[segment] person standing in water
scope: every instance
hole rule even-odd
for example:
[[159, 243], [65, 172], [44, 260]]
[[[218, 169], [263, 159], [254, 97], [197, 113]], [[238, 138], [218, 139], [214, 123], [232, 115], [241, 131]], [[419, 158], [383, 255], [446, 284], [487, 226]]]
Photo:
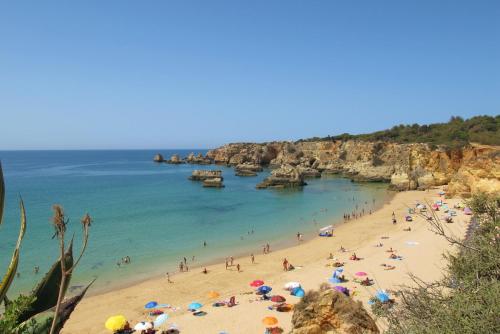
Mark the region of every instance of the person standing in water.
[[255, 258], [253, 252], [251, 255], [251, 261], [253, 265], [255, 262]]

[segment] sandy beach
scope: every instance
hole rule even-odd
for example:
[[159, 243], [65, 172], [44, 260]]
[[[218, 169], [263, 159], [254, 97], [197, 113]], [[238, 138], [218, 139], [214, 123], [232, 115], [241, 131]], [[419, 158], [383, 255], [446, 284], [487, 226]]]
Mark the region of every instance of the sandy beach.
[[[291, 327], [292, 312], [283, 313], [267, 309], [273, 304], [269, 301], [260, 301], [248, 283], [259, 278], [273, 288], [272, 294], [283, 295], [289, 303], [296, 304], [300, 299], [291, 295], [282, 288], [287, 281], [299, 281], [306, 291], [318, 288], [321, 283], [326, 283], [333, 273], [332, 260], [327, 259], [330, 253], [340, 262], [345, 262], [344, 272], [348, 282], [340, 284], [354, 291], [354, 299], [362, 301], [364, 306], [369, 310], [368, 299], [379, 289], [392, 289], [411, 282], [408, 274], [412, 273], [426, 280], [434, 280], [441, 276], [444, 263], [442, 253], [453, 249], [446, 241], [429, 230], [429, 225], [424, 219], [413, 214], [413, 222], [403, 221], [409, 207], [414, 207], [417, 202], [433, 201], [439, 198], [437, 188], [429, 191], [410, 191], [398, 193], [380, 209], [373, 213], [337, 226], [331, 238], [317, 238], [307, 241], [298, 241], [296, 246], [274, 251], [271, 243], [271, 253], [264, 255], [261, 249], [255, 249], [255, 264], [251, 263], [250, 256], [234, 259], [234, 265], [226, 271], [224, 263], [207, 266], [208, 274], [203, 274], [200, 268], [171, 276], [172, 283], [168, 283], [166, 277], [152, 279], [124, 288], [85, 298], [79, 305], [64, 328], [63, 333], [109, 333], [104, 327], [104, 323], [109, 316], [121, 314], [127, 318], [132, 326], [139, 321], [155, 319], [148, 316], [144, 306], [147, 302], [152, 301], [180, 308], [175, 310], [162, 308], [170, 316], [163, 328], [176, 324], [182, 333], [263, 333], [265, 329], [260, 320], [267, 315], [279, 318], [279, 325], [287, 332]], [[464, 235], [469, 218], [458, 210], [453, 224], [445, 225], [456, 237]], [[364, 287], [352, 281], [357, 271], [365, 271], [375, 284], [369, 287]], [[193, 316], [186, 308], [191, 301], [201, 302], [207, 315], [200, 317]], [[215, 301], [228, 299], [235, 295], [238, 305], [234, 307], [211, 307]], [[282, 264], [284, 257], [297, 268], [292, 271], [284, 272]], [[391, 246], [403, 260], [391, 260], [387, 251]], [[207, 293], [216, 290], [221, 296], [216, 299], [208, 299]], [[460, 199], [445, 199], [450, 209]], [[354, 251], [361, 261], [352, 261], [348, 258]], [[382, 263], [396, 266], [394, 270], [384, 270]], [[398, 224], [392, 224], [391, 216], [394, 211]], [[294, 240], [296, 231], [285, 231]], [[241, 264], [241, 272], [237, 271], [236, 264]], [[348, 252], [339, 252], [342, 245]], [[375, 247], [380, 241], [384, 247]], [[410, 226], [412, 231], [405, 231]]]

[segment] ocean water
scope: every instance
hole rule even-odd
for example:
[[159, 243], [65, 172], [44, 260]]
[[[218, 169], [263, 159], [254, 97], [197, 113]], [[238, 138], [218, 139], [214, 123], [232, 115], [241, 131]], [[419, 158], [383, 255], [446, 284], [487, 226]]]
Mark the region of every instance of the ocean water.
[[[80, 250], [81, 232], [80, 218], [87, 212], [94, 218], [88, 248], [71, 282], [73, 286], [83, 285], [94, 277], [98, 278], [92, 291], [101, 291], [167, 272], [175, 271], [183, 257], [188, 258], [191, 266], [217, 261], [231, 255], [261, 253], [262, 245], [269, 242], [272, 249], [293, 242], [296, 232], [302, 232], [306, 238], [313, 237], [319, 228], [342, 219], [343, 213], [364, 207], [367, 211], [383, 203], [388, 197], [387, 186], [383, 184], [355, 183], [341, 177], [326, 177], [308, 180], [308, 185], [301, 190], [257, 190], [254, 186], [270, 172], [265, 170], [256, 177], [236, 177], [232, 168], [222, 166], [172, 165], [152, 163], [152, 158], [157, 151], [168, 157], [174, 153], [186, 156], [192, 150], [122, 150], [118, 151], [0, 151], [6, 186], [6, 210], [0, 232], [0, 274], [8, 266], [19, 228], [19, 195], [23, 198], [26, 207], [28, 228], [22, 245], [20, 266], [10, 294], [29, 291], [58, 257], [57, 239], [51, 239], [54, 233], [51, 221], [53, 204], [61, 204], [70, 220], [68, 226], [68, 239], [75, 233], [75, 254]], [[202, 188], [201, 183], [187, 180], [193, 169], [222, 169], [226, 187], [221, 189]], [[127, 254], [132, 259], [130, 264], [117, 267], [117, 262]], [[40, 266], [40, 273], [34, 274], [33, 267]], [[204, 149], [193, 152], [205, 153]], [[208, 247], [202, 247], [205, 240]]]

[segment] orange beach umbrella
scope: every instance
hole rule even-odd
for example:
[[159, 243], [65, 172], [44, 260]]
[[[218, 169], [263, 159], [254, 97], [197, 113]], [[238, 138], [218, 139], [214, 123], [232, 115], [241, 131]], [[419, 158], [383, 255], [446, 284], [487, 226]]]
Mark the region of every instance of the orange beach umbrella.
[[277, 324], [278, 323], [278, 319], [274, 317], [268, 316], [264, 318], [263, 317], [262, 321], [264, 325], [269, 326], [273, 326]]

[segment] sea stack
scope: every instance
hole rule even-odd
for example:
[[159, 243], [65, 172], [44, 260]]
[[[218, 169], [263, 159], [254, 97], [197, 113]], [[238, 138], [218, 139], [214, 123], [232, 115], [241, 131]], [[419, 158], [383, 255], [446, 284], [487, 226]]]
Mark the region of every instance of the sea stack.
[[159, 153], [155, 155], [153, 161], [159, 163], [164, 162], [164, 157], [160, 154]]
[[250, 163], [243, 163], [235, 166], [236, 176], [256, 176], [258, 171], [259, 172], [263, 171], [263, 167], [259, 165]]
[[172, 164], [181, 164], [185, 163], [180, 157], [178, 154], [173, 154], [170, 159], [170, 160], [167, 161], [167, 163]]
[[298, 188], [307, 184], [304, 181], [304, 175], [300, 172], [298, 168], [291, 165], [284, 165], [279, 168], [272, 171], [270, 176], [256, 186], [257, 189], [262, 189], [270, 187], [275, 188]]
[[219, 188], [224, 187], [223, 182], [222, 171], [220, 170], [194, 170], [189, 178], [190, 180], [197, 181], [203, 181], [203, 186], [206, 187], [215, 187]]

